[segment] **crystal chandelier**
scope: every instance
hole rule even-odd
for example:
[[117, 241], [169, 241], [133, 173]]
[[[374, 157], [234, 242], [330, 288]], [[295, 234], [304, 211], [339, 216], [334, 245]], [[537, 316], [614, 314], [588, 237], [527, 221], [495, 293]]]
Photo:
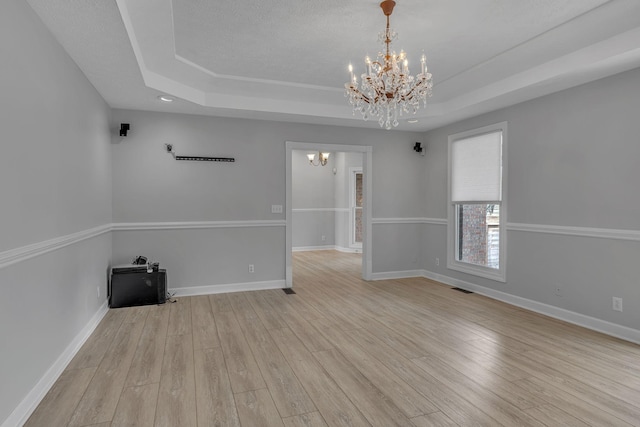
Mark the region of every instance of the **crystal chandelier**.
[[425, 107], [427, 99], [432, 93], [432, 75], [427, 72], [426, 59], [424, 53], [421, 58], [421, 73], [414, 77], [410, 75], [406, 54], [403, 50], [398, 54], [391, 50], [391, 44], [396, 38], [398, 34], [389, 27], [389, 18], [396, 3], [392, 0], [383, 0], [380, 5], [386, 18], [386, 30], [379, 34], [379, 39], [386, 51], [378, 53], [377, 60], [373, 61], [367, 56], [365, 60], [368, 72], [361, 74], [361, 84], [359, 85], [351, 64], [349, 64], [349, 71], [351, 75], [351, 81], [345, 84], [345, 96], [349, 98], [354, 114], [359, 111], [365, 120], [376, 116], [381, 127], [389, 128], [399, 126], [398, 117], [406, 113], [415, 114], [422, 102]]

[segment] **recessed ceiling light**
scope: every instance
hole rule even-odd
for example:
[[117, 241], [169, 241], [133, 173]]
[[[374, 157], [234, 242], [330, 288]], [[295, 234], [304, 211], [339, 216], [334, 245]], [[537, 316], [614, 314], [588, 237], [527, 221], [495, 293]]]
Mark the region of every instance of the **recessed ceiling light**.
[[164, 102], [165, 102], [169, 103], [174, 101], [174, 98], [166, 95], [161, 95], [163, 96], [158, 96], [158, 99]]
[[411, 120], [407, 120], [407, 122], [413, 124], [418, 122], [420, 120], [416, 119], [409, 119]]

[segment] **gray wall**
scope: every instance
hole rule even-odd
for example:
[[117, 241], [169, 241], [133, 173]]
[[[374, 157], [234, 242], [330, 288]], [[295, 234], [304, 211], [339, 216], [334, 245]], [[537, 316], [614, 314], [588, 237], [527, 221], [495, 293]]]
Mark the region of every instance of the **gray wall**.
[[351, 243], [350, 214], [350, 168], [362, 168], [363, 164], [363, 155], [359, 153], [346, 152], [338, 154], [337, 159], [338, 168], [335, 183], [335, 202], [336, 210], [335, 215], [336, 235], [335, 239], [337, 248], [349, 248]]
[[[284, 221], [284, 214], [271, 214], [271, 204], [285, 205], [285, 141], [363, 145], [373, 146], [373, 217], [379, 216], [400, 218], [422, 216], [426, 203], [418, 183], [423, 179], [423, 157], [415, 155], [411, 148], [420, 135], [416, 133], [348, 128], [122, 110], [114, 110], [114, 122], [131, 122], [131, 131], [125, 140], [113, 146], [113, 214], [115, 223], [137, 223], [133, 230], [120, 230], [113, 233], [113, 264], [128, 263], [136, 254], [142, 254], [158, 261], [168, 269], [170, 287], [175, 288], [284, 280], [284, 226], [252, 227], [248, 233], [242, 226], [234, 228], [208, 228], [193, 233], [178, 229], [164, 240], [158, 235], [167, 233], [168, 223], [203, 221]], [[402, 270], [405, 262], [420, 252], [420, 242], [408, 241], [392, 248], [381, 242], [378, 246], [375, 225], [373, 235], [374, 254], [373, 267], [375, 272], [378, 263]], [[173, 143], [177, 154], [230, 156], [236, 158], [236, 163], [176, 162], [164, 149], [164, 143]], [[164, 230], [139, 230], [152, 222]], [[194, 265], [196, 260], [202, 260], [204, 249], [208, 257], [208, 263]], [[255, 273], [247, 273], [247, 266], [251, 262], [256, 265]], [[249, 258], [246, 251], [249, 247], [257, 251]], [[198, 240], [194, 242], [194, 234], [205, 235]], [[388, 225], [400, 229], [406, 225]], [[401, 260], [397, 266], [393, 260]]]
[[[427, 218], [447, 218], [447, 135], [503, 121], [508, 121], [508, 222], [507, 283], [498, 283], [446, 269], [446, 225], [424, 224], [423, 261], [426, 270], [631, 328], [640, 329], [640, 289], [636, 265], [640, 256], [640, 199], [636, 187], [640, 179], [639, 109], [640, 69], [628, 72], [471, 119], [427, 133], [426, 166], [423, 171]], [[612, 296], [623, 297], [624, 313], [612, 311]], [[608, 237], [610, 230], [624, 230], [621, 235], [631, 236], [636, 240], [624, 240]], [[538, 232], [516, 230], [516, 224], [531, 226]], [[566, 227], [583, 227], [576, 236], [557, 234], [577, 231]], [[555, 295], [556, 286], [562, 288], [562, 296]], [[435, 257], [440, 258], [440, 266], [435, 265]], [[585, 237], [594, 233], [600, 237]], [[559, 230], [547, 226], [560, 226]]]
[[[373, 146], [373, 273], [425, 271], [640, 330], [640, 290], [635, 265], [640, 255], [640, 201], [634, 187], [640, 180], [639, 99], [640, 69], [448, 126], [425, 134], [117, 110], [113, 113], [24, 1], [5, 0], [0, 18], [0, 48], [4, 59], [0, 72], [2, 151], [0, 158], [0, 262], [15, 254], [16, 263], [0, 263], [0, 340], [2, 344], [0, 423], [7, 419], [70, 347], [104, 305], [109, 265], [129, 262], [134, 255], [147, 255], [168, 269], [170, 286], [177, 288], [284, 281], [284, 214], [271, 214], [271, 204], [285, 205], [285, 141]], [[507, 283], [498, 283], [446, 269], [446, 227], [427, 218], [445, 219], [447, 198], [447, 135], [501, 121], [509, 122], [508, 231]], [[177, 162], [164, 150], [164, 143], [173, 143], [178, 154], [236, 156], [236, 164]], [[110, 134], [110, 123], [131, 122], [130, 136], [122, 140]], [[84, 239], [75, 234], [105, 226], [114, 222], [118, 230]], [[624, 313], [611, 311], [611, 296], [624, 298]], [[418, 156], [411, 148], [416, 140], [427, 143], [426, 157]], [[338, 187], [334, 187], [334, 207], [342, 208]], [[73, 235], [69, 245], [58, 247], [53, 242]], [[255, 264], [255, 274], [246, 271], [249, 263]], [[562, 288], [562, 296], [555, 295], [556, 286]]]
[[[332, 169], [340, 167], [338, 159], [343, 154], [332, 151], [326, 166], [311, 166], [306, 155], [313, 151], [299, 150], [292, 150], [292, 244], [294, 249], [327, 246], [332, 248], [335, 244], [335, 185], [336, 177]], [[322, 236], [326, 237], [324, 242]]]
[[[107, 273], [111, 252], [111, 239], [108, 233], [72, 244], [32, 258], [26, 258], [24, 249], [27, 244], [47, 248], [47, 241], [111, 223], [111, 177], [109, 120], [110, 110], [85, 77], [47, 30], [26, 2], [19, 0], [4, 0], [0, 17], [0, 51], [3, 57], [0, 72], [0, 121], [2, 154], [0, 158], [0, 259], [6, 259], [7, 254], [14, 253], [18, 262], [0, 267], [0, 335], [1, 349], [0, 425], [11, 414], [105, 302]], [[101, 298], [97, 298], [97, 287], [101, 288]]]
[[[313, 151], [301, 150], [292, 150], [292, 242], [294, 250], [299, 249], [312, 248], [316, 249], [324, 247], [342, 250], [349, 250], [349, 167], [362, 167], [362, 153], [332, 151], [326, 166], [310, 166], [306, 155]], [[321, 240], [324, 235], [326, 240]]]

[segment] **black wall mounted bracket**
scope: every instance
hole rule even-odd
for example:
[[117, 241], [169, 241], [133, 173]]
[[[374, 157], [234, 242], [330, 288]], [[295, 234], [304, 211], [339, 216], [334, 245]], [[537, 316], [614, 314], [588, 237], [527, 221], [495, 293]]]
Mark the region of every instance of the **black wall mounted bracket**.
[[169, 153], [173, 156], [175, 160], [199, 161], [222, 162], [235, 162], [235, 158], [229, 157], [220, 157], [198, 156], [184, 156], [176, 155], [173, 149], [173, 144], [165, 144], [166, 150]]

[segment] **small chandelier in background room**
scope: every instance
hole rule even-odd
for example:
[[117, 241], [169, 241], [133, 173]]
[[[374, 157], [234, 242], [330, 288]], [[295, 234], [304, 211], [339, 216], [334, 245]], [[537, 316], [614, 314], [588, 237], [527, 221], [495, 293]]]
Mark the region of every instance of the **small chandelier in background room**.
[[327, 164], [330, 153], [328, 152], [320, 152], [319, 151], [317, 160], [315, 159], [316, 155], [314, 154], [307, 154], [307, 158], [308, 158], [310, 164], [314, 166], [320, 166], [318, 165], [324, 166]]
[[390, 28], [389, 18], [396, 3], [392, 0], [383, 0], [380, 5], [386, 18], [386, 29], [378, 35], [386, 51], [378, 53], [377, 60], [373, 61], [367, 56], [365, 60], [368, 72], [361, 74], [361, 84], [359, 85], [351, 64], [349, 64], [349, 71], [351, 75], [351, 81], [345, 84], [345, 94], [353, 107], [354, 114], [359, 111], [365, 120], [376, 116], [381, 127], [389, 128], [399, 126], [398, 117], [405, 113], [415, 114], [421, 103], [426, 107], [427, 98], [432, 95], [432, 75], [427, 72], [426, 59], [424, 53], [421, 58], [421, 73], [414, 77], [410, 75], [406, 54], [403, 50], [398, 54], [391, 50], [391, 42], [397, 38], [397, 33]]

